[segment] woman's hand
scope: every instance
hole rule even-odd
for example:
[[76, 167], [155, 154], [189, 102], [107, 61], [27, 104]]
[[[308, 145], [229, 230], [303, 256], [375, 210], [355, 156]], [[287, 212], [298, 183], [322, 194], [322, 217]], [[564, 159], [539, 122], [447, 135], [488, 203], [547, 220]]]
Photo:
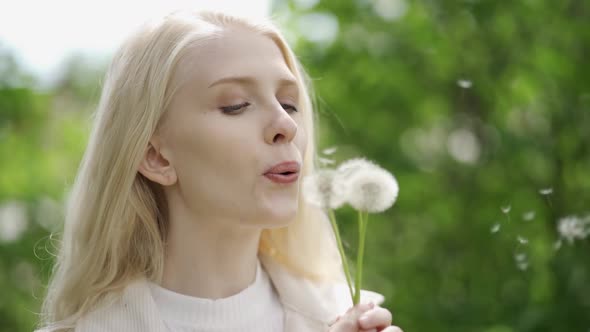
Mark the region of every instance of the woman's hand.
[[392, 318], [392, 314], [387, 309], [376, 306], [372, 303], [368, 304], [358, 304], [350, 309], [343, 315], [338, 317], [335, 322], [330, 325], [329, 332], [403, 332], [398, 326], [391, 326]]

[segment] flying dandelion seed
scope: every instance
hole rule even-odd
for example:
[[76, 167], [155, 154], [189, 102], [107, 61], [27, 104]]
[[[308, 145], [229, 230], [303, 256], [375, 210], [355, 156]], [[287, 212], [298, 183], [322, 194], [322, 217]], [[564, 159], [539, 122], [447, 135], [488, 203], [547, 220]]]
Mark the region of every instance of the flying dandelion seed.
[[458, 86], [464, 89], [467, 89], [472, 87], [472, 81], [465, 79], [458, 79], [457, 82]]
[[539, 190], [539, 193], [544, 196], [547, 203], [551, 208], [552, 206], [552, 204], [550, 198], [549, 200], [549, 195], [552, 195], [553, 193], [553, 188], [545, 188]]
[[522, 250], [517, 250], [514, 254], [514, 259], [519, 270], [523, 271], [527, 269], [529, 265], [528, 258], [528, 257], [526, 253], [521, 251]]
[[517, 239], [518, 243], [525, 245], [529, 243], [528, 239], [525, 238], [519, 235], [518, 237], [517, 235]]
[[335, 163], [335, 161], [330, 159], [319, 157], [318, 159], [319, 163], [323, 166], [327, 166], [331, 165]]
[[527, 262], [517, 262], [517, 267], [522, 271], [524, 271], [528, 269], [529, 265], [529, 263]]
[[517, 262], [521, 262], [526, 261], [527, 256], [526, 253], [519, 253], [515, 254], [515, 259]]
[[511, 205], [504, 205], [506, 206], [502, 206], [501, 209], [502, 213], [506, 215], [507, 221], [510, 222], [510, 217], [509, 213], [511, 209]]
[[337, 150], [337, 147], [332, 147], [324, 149], [322, 153], [325, 155], [330, 155], [334, 154]]
[[501, 207], [501, 211], [505, 214], [509, 213], [511, 209], [511, 206], [509, 205], [505, 206], [503, 206]]
[[490, 233], [495, 233], [499, 232], [500, 228], [501, 228], [501, 224], [499, 223], [497, 223], [492, 226], [490, 231], [492, 232]]
[[529, 211], [525, 213], [524, 213], [522, 217], [524, 221], [530, 221], [534, 219], [536, 214], [535, 211]]
[[543, 188], [545, 189], [540, 189], [539, 192], [540, 194], [545, 195], [551, 195], [553, 192], [553, 188]]
[[556, 251], [560, 249], [562, 245], [562, 243], [561, 239], [560, 239], [556, 241], [553, 246], [554, 250]]

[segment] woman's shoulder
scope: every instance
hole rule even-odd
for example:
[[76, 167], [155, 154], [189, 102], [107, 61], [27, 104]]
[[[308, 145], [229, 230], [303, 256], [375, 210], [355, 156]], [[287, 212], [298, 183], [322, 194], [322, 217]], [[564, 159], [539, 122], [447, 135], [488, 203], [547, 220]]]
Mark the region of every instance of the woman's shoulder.
[[[123, 331], [139, 331], [156, 332], [165, 331], [165, 328], [158, 314], [157, 308], [151, 296], [148, 283], [146, 279], [142, 277], [134, 280], [126, 285], [121, 294], [108, 300], [104, 301], [94, 309], [82, 316], [76, 323], [74, 332], [100, 332]], [[54, 330], [43, 328], [34, 332], [53, 332]]]

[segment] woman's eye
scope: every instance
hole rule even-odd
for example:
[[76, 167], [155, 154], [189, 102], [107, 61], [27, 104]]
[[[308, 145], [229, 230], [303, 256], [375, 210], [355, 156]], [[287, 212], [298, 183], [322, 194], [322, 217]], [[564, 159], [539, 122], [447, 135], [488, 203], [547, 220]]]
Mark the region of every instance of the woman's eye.
[[220, 108], [224, 113], [229, 114], [236, 114], [240, 112], [236, 112], [250, 105], [250, 103], [246, 102], [244, 103], [235, 105], [220, 107]]
[[297, 108], [295, 106], [288, 104], [281, 104], [282, 107], [286, 110], [290, 109], [295, 112], [298, 112]]

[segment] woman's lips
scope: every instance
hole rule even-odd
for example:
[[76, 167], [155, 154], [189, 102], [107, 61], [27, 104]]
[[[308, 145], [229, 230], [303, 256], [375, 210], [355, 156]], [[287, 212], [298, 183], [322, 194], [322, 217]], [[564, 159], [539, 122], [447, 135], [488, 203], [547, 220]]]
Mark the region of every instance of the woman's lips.
[[264, 176], [275, 183], [288, 184], [295, 182], [299, 177], [300, 166], [299, 162], [295, 161], [286, 161], [277, 164], [267, 170]]
[[295, 172], [293, 173], [286, 174], [276, 173], [268, 173], [264, 175], [267, 178], [276, 183], [282, 183], [286, 184], [296, 182], [299, 176], [299, 172]]

